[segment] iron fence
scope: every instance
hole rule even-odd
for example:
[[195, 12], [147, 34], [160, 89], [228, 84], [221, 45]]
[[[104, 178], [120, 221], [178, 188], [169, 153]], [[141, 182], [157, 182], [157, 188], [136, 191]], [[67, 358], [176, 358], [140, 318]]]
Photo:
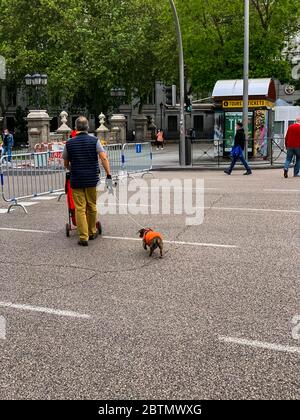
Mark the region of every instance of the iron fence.
[[[222, 167], [228, 165], [231, 160], [230, 153], [227, 142], [225, 148], [225, 140], [209, 139], [211, 140], [204, 139], [206, 140], [194, 140], [191, 145], [192, 153], [192, 166]], [[252, 148], [248, 148], [249, 158], [249, 162], [259, 166], [260, 165], [266, 165], [282, 167], [284, 164], [286, 157], [286, 152], [284, 144], [284, 138], [280, 137], [276, 137], [272, 138], [268, 138], [264, 145], [260, 146], [256, 146], [254, 152]], [[253, 139], [249, 139], [249, 144], [253, 144]]]

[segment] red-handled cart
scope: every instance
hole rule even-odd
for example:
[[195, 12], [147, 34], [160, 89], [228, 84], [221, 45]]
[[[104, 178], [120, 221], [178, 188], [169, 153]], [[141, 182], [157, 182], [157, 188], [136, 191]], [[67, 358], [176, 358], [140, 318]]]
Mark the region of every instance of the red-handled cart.
[[[73, 198], [72, 193], [72, 191], [70, 179], [70, 172], [66, 172], [65, 189], [66, 196], [67, 200], [68, 210], [68, 223], [66, 223], [66, 236], [69, 237], [71, 231], [76, 229], [77, 223], [76, 225], [75, 207]], [[100, 235], [102, 234], [102, 228], [101, 224], [98, 220], [96, 223], [96, 227]]]

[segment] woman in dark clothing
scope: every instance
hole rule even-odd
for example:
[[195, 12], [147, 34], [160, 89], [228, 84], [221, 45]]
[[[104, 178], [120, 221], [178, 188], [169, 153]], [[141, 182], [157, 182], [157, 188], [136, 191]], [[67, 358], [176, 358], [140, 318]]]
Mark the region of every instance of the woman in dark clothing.
[[230, 167], [224, 171], [226, 174], [231, 175], [231, 173], [238, 159], [240, 159], [244, 166], [246, 170], [247, 171], [243, 174], [246, 175], [251, 175], [252, 171], [246, 160], [245, 160], [243, 152], [245, 147], [245, 133], [243, 128], [243, 124], [241, 122], [237, 122], [236, 127], [236, 133], [234, 141], [234, 145], [232, 149], [232, 161]]

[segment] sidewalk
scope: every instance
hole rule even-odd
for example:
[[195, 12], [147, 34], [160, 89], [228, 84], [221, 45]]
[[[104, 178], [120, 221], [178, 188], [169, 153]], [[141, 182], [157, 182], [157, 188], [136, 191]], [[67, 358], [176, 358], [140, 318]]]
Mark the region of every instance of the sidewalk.
[[[211, 148], [200, 150], [195, 150], [192, 152], [193, 158], [193, 164], [190, 166], [179, 166], [179, 144], [170, 143], [166, 145], [163, 150], [157, 151], [155, 146], [153, 146], [153, 170], [160, 170], [164, 171], [171, 170], [199, 170], [206, 169], [223, 170], [230, 165], [230, 157], [225, 158], [221, 157], [219, 159], [213, 155], [213, 151]], [[277, 169], [283, 167], [285, 159], [285, 154], [277, 155], [274, 158], [273, 166], [271, 166], [270, 160], [264, 160], [260, 158], [249, 159], [250, 166], [255, 169], [270, 169], [275, 168]], [[236, 168], [243, 168], [243, 164], [237, 163]]]

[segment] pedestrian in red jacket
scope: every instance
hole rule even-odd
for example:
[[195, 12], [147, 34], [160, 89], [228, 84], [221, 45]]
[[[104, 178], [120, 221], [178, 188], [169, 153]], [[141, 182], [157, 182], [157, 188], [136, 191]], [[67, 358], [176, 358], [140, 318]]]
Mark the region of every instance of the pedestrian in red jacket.
[[292, 161], [294, 156], [296, 157], [296, 162], [294, 168], [294, 175], [295, 177], [299, 176], [300, 166], [300, 115], [296, 119], [296, 123], [289, 126], [285, 139], [285, 144], [287, 151], [287, 156], [286, 161], [284, 167], [284, 177], [288, 179], [288, 173], [289, 167]]

